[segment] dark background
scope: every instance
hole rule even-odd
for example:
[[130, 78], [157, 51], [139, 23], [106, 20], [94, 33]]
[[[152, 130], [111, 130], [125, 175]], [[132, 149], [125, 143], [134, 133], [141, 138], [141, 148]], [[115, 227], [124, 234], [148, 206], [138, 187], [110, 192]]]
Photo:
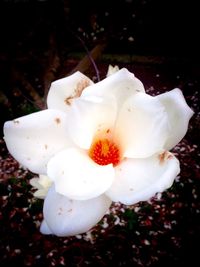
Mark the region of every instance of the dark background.
[[[199, 12], [197, 6], [197, 1], [161, 0], [163, 1], [155, 0], [98, 0], [94, 1], [88, 0], [83, 1], [77, 0], [46, 0], [41, 1], [33, 0], [2, 0], [0, 13], [1, 23], [1, 52], [10, 53], [14, 55], [23, 48], [30, 49], [36, 48], [41, 49], [51, 32], [55, 34], [59, 45], [71, 50], [76, 50], [80, 45], [72, 34], [81, 36], [81, 31], [86, 34], [84, 40], [89, 42], [91, 46], [93, 45], [91, 33], [95, 33], [98, 37], [97, 42], [99, 42], [101, 38], [105, 38], [108, 43], [108, 52], [114, 51], [123, 53], [128, 51], [132, 53], [169, 55], [195, 57], [199, 56], [199, 42], [198, 38], [199, 30]], [[128, 45], [127, 39], [131, 36], [135, 39], [132, 45]], [[98, 35], [98, 32], [102, 27], [104, 30]]]
[[[96, 48], [93, 57], [98, 67], [102, 79], [105, 75], [105, 68], [100, 67], [100, 63], [111, 64], [130, 63], [136, 66], [138, 62], [147, 65], [147, 63], [164, 65], [172, 70], [178, 63], [184, 74], [188, 71], [199, 75], [199, 50], [200, 44], [199, 37], [199, 17], [197, 5], [197, 1], [161, 0], [97, 0], [93, 1], [89, 0], [1, 0], [0, 5], [0, 98], [1, 126], [4, 120], [30, 112], [34, 108], [43, 107], [48, 89], [52, 80], [65, 76], [70, 73], [86, 54]], [[94, 68], [93, 70], [87, 61], [83, 66], [78, 66], [79, 70], [95, 79]], [[109, 55], [107, 62], [102, 56]], [[119, 58], [125, 54], [126, 60]], [[77, 53], [82, 53], [77, 57]]]

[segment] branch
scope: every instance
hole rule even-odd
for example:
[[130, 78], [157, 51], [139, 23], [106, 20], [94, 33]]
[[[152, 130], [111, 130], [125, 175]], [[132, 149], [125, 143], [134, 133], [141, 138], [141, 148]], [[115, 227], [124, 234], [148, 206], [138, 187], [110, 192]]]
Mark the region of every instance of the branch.
[[58, 55], [56, 47], [56, 43], [54, 34], [52, 34], [49, 39], [49, 47], [48, 54], [49, 56], [47, 62], [47, 68], [44, 70], [46, 70], [43, 76], [44, 88], [44, 97], [45, 103], [48, 94], [49, 88], [51, 84], [52, 81], [55, 80], [55, 75], [57, 71], [60, 66], [60, 59]]
[[[91, 66], [92, 64], [94, 67], [94, 63], [96, 65], [94, 62], [100, 57], [106, 46], [105, 42], [100, 44], [97, 44], [90, 52], [88, 51], [89, 54], [85, 56], [71, 72], [66, 74], [67, 73], [62, 73], [62, 76], [69, 75], [70, 75], [76, 72], [77, 71], [81, 71], [79, 72], [85, 73]], [[98, 81], [99, 79], [99, 73], [97, 68], [95, 67], [95, 69], [97, 76]]]
[[[28, 94], [33, 100], [35, 107], [36, 105], [39, 109], [43, 109], [44, 107], [44, 100], [42, 98], [30, 83], [28, 82], [23, 74], [15, 69], [14, 74], [14, 79], [20, 83]], [[31, 103], [32, 101], [28, 99]]]

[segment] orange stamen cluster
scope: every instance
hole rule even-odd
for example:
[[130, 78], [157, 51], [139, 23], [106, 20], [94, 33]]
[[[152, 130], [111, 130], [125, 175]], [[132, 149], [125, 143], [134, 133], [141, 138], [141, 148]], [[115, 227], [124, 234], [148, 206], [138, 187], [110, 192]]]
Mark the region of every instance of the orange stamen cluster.
[[120, 161], [120, 151], [116, 144], [109, 140], [110, 139], [104, 138], [106, 139], [101, 139], [95, 140], [91, 146], [89, 151], [89, 155], [91, 159], [95, 162], [100, 165], [104, 165], [113, 164], [115, 167]]

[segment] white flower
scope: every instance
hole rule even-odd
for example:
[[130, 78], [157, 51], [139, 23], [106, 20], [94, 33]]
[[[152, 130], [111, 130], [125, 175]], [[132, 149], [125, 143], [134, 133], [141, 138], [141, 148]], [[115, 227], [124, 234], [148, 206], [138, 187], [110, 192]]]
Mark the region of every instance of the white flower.
[[51, 186], [52, 185], [52, 181], [45, 175], [39, 175], [39, 177], [35, 177], [30, 180], [30, 184], [35, 188], [37, 189], [34, 193], [33, 195], [38, 198], [44, 199], [46, 197], [48, 190]]
[[41, 226], [41, 232], [47, 234], [54, 234], [60, 236], [65, 236], [83, 233], [95, 225], [104, 215], [109, 208], [112, 201], [118, 201], [127, 205], [147, 200], [156, 194], [170, 187], [180, 170], [178, 161], [173, 154], [167, 151], [176, 145], [185, 135], [193, 112], [188, 106], [180, 90], [176, 89], [155, 97], [146, 94], [142, 83], [131, 73], [126, 69], [122, 69], [95, 84], [84, 75], [78, 72], [66, 78], [53, 82], [50, 89], [47, 100], [48, 109], [19, 118], [5, 123], [4, 130], [4, 137], [9, 151], [18, 161], [32, 172], [48, 176], [53, 183], [47, 194], [44, 203], [44, 220]]
[[107, 74], [106, 75], [107, 77], [113, 74], [118, 71], [119, 71], [119, 68], [116, 64], [114, 67], [111, 65], [109, 65], [108, 68]]

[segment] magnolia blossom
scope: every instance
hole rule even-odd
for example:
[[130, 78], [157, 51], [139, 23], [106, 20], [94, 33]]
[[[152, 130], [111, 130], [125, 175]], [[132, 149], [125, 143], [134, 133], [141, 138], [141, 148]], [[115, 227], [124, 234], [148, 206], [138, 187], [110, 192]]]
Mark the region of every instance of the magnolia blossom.
[[36, 189], [37, 189], [34, 193], [33, 195], [38, 198], [43, 199], [46, 197], [48, 190], [51, 186], [52, 185], [52, 181], [47, 177], [49, 176], [43, 175], [39, 175], [39, 177], [35, 177], [30, 180], [30, 184]]
[[[53, 82], [48, 93], [47, 102], [48, 109], [31, 114], [5, 123], [4, 128], [4, 138], [9, 151], [17, 161], [32, 172], [40, 175], [40, 180], [31, 183], [40, 190], [39, 195], [45, 197], [43, 210], [44, 216], [40, 231], [45, 234], [54, 234], [60, 236], [68, 236], [83, 233], [93, 227], [105, 214], [113, 201], [129, 205], [148, 200], [156, 194], [169, 188], [180, 171], [178, 159], [169, 151], [183, 138], [187, 131], [189, 120], [194, 113], [187, 104], [181, 91], [177, 89], [153, 97], [147, 94], [141, 81], [125, 68], [118, 71], [113, 71], [103, 80], [95, 84], [87, 77], [79, 72], [65, 78]], [[43, 176], [48, 176], [48, 183], [41, 180]]]

